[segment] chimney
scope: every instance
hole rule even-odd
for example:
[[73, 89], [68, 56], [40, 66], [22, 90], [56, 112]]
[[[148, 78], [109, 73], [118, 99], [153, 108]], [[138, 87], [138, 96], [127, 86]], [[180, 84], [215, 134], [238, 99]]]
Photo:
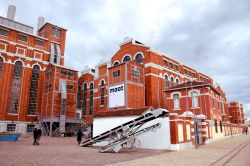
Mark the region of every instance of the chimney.
[[9, 5], [8, 7], [7, 18], [14, 21], [15, 14], [16, 10], [16, 7], [12, 5]]
[[37, 30], [37, 31], [43, 26], [45, 22], [45, 18], [43, 17], [38, 17]]

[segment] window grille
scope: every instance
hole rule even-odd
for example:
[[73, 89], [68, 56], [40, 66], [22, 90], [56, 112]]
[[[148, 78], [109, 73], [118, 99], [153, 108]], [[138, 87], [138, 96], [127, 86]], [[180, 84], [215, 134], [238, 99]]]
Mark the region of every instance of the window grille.
[[0, 35], [7, 36], [8, 36], [8, 32], [10, 31], [4, 29], [0, 29]]
[[78, 86], [77, 99], [77, 109], [81, 109], [81, 101], [80, 103], [81, 98], [80, 100], [81, 94], [81, 86]]
[[173, 95], [174, 105], [174, 109], [179, 109], [180, 107], [180, 100], [179, 102], [180, 98], [179, 100], [179, 94], [175, 94]]
[[198, 107], [198, 93], [196, 92], [191, 92], [192, 104], [193, 109], [194, 108]]
[[27, 124], [27, 132], [33, 132], [33, 131], [35, 127], [35, 125], [33, 124]]
[[61, 114], [64, 115], [65, 115], [66, 111], [66, 99], [63, 99], [62, 97], [61, 101], [62, 99], [61, 104]]
[[113, 66], [115, 66], [119, 65], [119, 62], [115, 62]]
[[93, 94], [94, 90], [93, 92], [94, 88], [94, 86], [92, 82], [90, 85], [90, 93], [89, 106], [89, 115], [92, 115], [93, 113], [93, 98], [94, 92]]
[[16, 113], [18, 112], [19, 100], [20, 93], [21, 79], [23, 67], [21, 62], [19, 61], [17, 61], [14, 66], [13, 76], [11, 89], [10, 94], [9, 104], [9, 108], [8, 112], [11, 113], [17, 114]]
[[40, 71], [40, 67], [37, 65], [36, 65], [33, 67], [32, 74], [30, 89], [29, 102], [28, 114], [31, 115], [35, 115], [37, 111], [36, 108], [37, 110], [37, 99], [38, 87]]
[[83, 105], [82, 112], [82, 116], [86, 115], [86, 111], [87, 101], [87, 83], [84, 83], [84, 87], [83, 100]]
[[56, 37], [60, 37], [61, 35], [61, 29], [57, 28], [58, 27], [53, 27], [52, 30], [52, 35]]
[[100, 105], [104, 105], [104, 89], [105, 85], [103, 84], [105, 84], [103, 80], [101, 82], [101, 99], [100, 103], [101, 101]]
[[113, 72], [113, 77], [119, 77], [120, 75], [120, 70], [117, 70]]
[[67, 85], [67, 88], [68, 90], [72, 90], [73, 89], [73, 85]]
[[123, 62], [127, 62], [131, 60], [130, 55], [129, 57], [128, 55], [124, 57]]
[[168, 77], [169, 76], [165, 75], [165, 87], [168, 87], [169, 86], [169, 82]]
[[16, 128], [16, 124], [7, 124], [7, 130], [5, 131], [10, 132], [14, 132]]
[[25, 42], [27, 42], [28, 38], [27, 36], [19, 34], [18, 36], [18, 40]]
[[163, 60], [164, 67], [165, 65], [167, 68], [168, 64], [166, 60], [165, 60]]
[[37, 39], [36, 41], [36, 45], [41, 46], [43, 46], [43, 41]]
[[143, 60], [143, 55], [140, 53], [136, 54], [136, 57], [135, 58], [138, 63], [141, 63]]

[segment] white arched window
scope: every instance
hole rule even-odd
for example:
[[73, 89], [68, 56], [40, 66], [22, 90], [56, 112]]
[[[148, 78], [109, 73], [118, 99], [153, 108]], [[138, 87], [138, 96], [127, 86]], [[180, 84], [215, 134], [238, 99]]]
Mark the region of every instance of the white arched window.
[[116, 66], [120, 64], [119, 61], [115, 61], [113, 65], [114, 66]]
[[172, 77], [170, 78], [171, 82], [171, 86], [174, 86], [174, 78]]
[[130, 55], [126, 55], [123, 59], [123, 62], [126, 62], [131, 61], [131, 56]]
[[164, 76], [165, 85], [166, 89], [169, 85], [168, 75], [167, 77], [167, 75]]
[[179, 109], [180, 107], [180, 98], [179, 94], [174, 94], [173, 97], [174, 105], [174, 109]]
[[198, 92], [194, 91], [192, 92], [191, 92], [192, 106], [194, 108], [198, 107], [199, 106], [198, 103]]
[[179, 84], [179, 79], [177, 77], [176, 82], [176, 84]]
[[139, 63], [141, 63], [143, 59], [143, 54], [141, 53], [137, 53], [135, 56], [135, 60]]

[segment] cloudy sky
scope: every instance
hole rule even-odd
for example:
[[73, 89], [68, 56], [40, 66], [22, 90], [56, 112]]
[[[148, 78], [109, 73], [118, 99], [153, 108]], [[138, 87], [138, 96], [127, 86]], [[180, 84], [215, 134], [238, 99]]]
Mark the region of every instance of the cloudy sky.
[[250, 27], [250, 0], [156, 0], [74, 0], [70, 1], [66, 0], [0, 0], [0, 16], [6, 16], [7, 8], [9, 4], [15, 5], [17, 8], [15, 20], [36, 27], [38, 16], [44, 16], [47, 21], [66, 28], [68, 30], [66, 48], [66, 65], [81, 71], [85, 65], [95, 66], [100, 60], [110, 58], [118, 49], [124, 37], [129, 36], [134, 38], [160, 51], [167, 53], [172, 57], [201, 71], [213, 77], [222, 87], [226, 93], [229, 100], [236, 100], [242, 102], [245, 106], [247, 113], [250, 117]]

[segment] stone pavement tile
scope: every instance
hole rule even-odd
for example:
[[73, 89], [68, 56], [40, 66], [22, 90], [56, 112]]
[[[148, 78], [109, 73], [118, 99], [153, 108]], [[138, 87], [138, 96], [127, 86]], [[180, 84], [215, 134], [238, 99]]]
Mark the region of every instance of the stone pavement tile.
[[[245, 147], [241, 150], [240, 148], [244, 146], [248, 142], [250, 141], [250, 135], [246, 136], [240, 135], [232, 138], [228, 138], [214, 142], [208, 145], [203, 145], [196, 149], [188, 149], [186, 150], [173, 152], [145, 158], [114, 164], [111, 165], [120, 166], [126, 165], [141, 166], [139, 165], [148, 166], [156, 165], [159, 166], [180, 166], [178, 165], [193, 166], [200, 165], [205, 166], [214, 163], [214, 165], [222, 165], [229, 160], [228, 165], [235, 165], [250, 166], [250, 143]], [[238, 153], [236, 152], [241, 151]]]

